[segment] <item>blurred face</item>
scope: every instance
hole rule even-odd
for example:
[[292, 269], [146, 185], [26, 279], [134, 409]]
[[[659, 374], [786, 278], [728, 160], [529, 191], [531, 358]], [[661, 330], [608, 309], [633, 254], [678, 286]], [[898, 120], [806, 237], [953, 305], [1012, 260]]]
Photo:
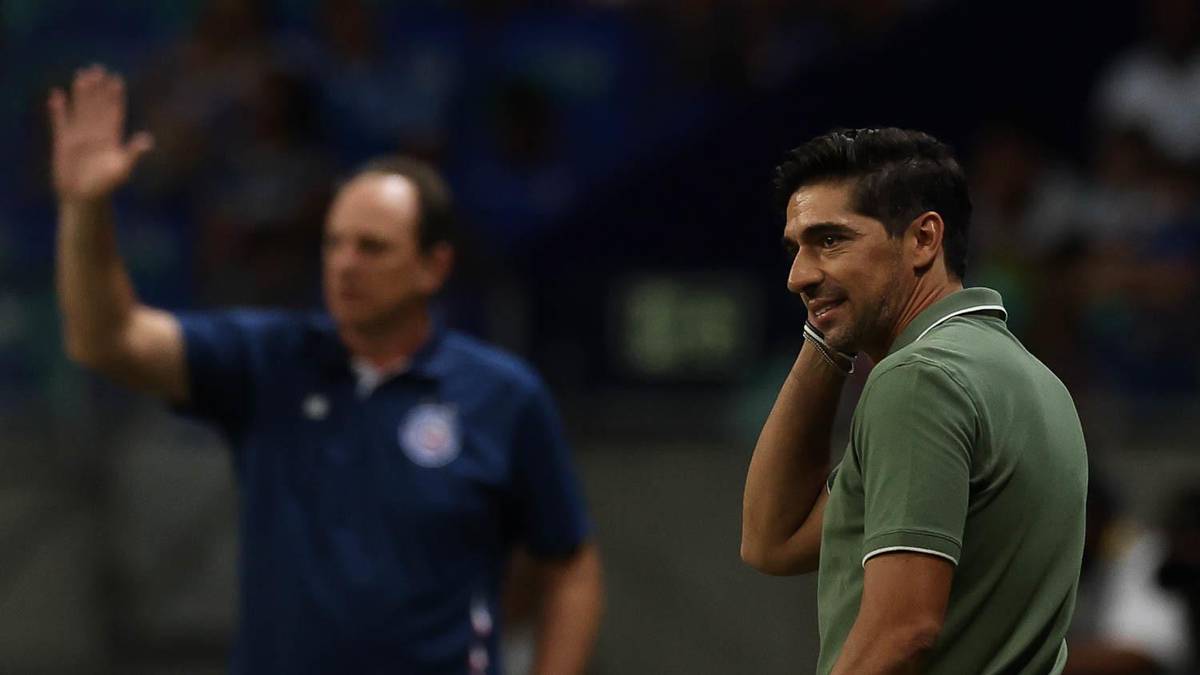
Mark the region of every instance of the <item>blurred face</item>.
[[414, 308], [420, 308], [442, 285], [449, 270], [449, 245], [437, 244], [429, 252], [422, 252], [418, 245], [419, 196], [416, 187], [406, 178], [394, 175], [365, 174], [352, 180], [337, 195], [327, 215], [323, 255], [323, 285], [327, 308], [339, 326], [362, 330], [385, 328], [407, 317]]
[[793, 258], [788, 280], [788, 290], [801, 296], [808, 310], [808, 319], [835, 348], [848, 352], [867, 351], [878, 353], [884, 351], [891, 337], [890, 333], [913, 286], [913, 275], [906, 274], [900, 238], [890, 239], [882, 222], [854, 212], [849, 206], [851, 183], [823, 183], [800, 187], [788, 202], [784, 242]]

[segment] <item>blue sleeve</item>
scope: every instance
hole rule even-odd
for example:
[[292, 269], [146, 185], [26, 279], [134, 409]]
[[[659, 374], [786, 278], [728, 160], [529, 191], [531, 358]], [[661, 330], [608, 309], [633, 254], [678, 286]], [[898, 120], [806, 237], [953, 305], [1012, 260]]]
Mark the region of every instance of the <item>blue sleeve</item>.
[[188, 379], [189, 402], [180, 408], [180, 412], [217, 424], [226, 433], [235, 436], [246, 427], [254, 412], [255, 394], [262, 377], [262, 355], [269, 328], [274, 322], [270, 315], [249, 311], [182, 313], [177, 316], [183, 331]]
[[539, 381], [535, 386], [518, 420], [514, 453], [515, 485], [519, 511], [520, 537], [534, 556], [549, 558], [559, 558], [571, 555], [586, 541], [590, 530], [584, 499], [575, 472], [570, 451], [557, 410], [549, 394]]

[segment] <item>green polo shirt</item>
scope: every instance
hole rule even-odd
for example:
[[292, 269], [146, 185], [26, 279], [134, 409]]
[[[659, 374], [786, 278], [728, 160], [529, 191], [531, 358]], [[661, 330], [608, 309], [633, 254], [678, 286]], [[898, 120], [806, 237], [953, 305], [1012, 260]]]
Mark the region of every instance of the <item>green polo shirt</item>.
[[1075, 406], [1065, 386], [1007, 330], [1000, 294], [982, 287], [958, 291], [927, 308], [910, 323], [870, 374], [853, 417], [850, 442], [842, 462], [829, 479], [818, 578], [818, 607], [821, 648], [817, 673], [830, 672], [855, 621], [862, 597], [864, 568], [871, 557], [894, 551], [913, 551], [947, 559], [956, 565], [944, 626], [924, 672], [934, 675], [1059, 674], [1066, 661], [1065, 635], [1072, 615], [1083, 547], [1087, 466], [1084, 440]]

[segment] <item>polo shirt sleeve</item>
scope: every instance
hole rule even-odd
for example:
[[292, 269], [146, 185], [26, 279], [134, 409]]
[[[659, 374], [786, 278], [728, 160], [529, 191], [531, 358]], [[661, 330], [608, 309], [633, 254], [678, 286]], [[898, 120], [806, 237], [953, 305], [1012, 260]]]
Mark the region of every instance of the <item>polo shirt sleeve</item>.
[[575, 473], [570, 451], [559, 415], [551, 397], [540, 381], [535, 381], [529, 396], [519, 415], [515, 437], [514, 460], [514, 483], [518, 512], [519, 537], [533, 555], [545, 558], [567, 557], [576, 551], [587, 539], [590, 528], [582, 492]]
[[977, 430], [977, 410], [967, 391], [949, 373], [933, 362], [920, 360], [903, 363], [882, 372], [867, 387], [854, 434], [862, 465], [864, 497], [864, 531], [862, 564], [875, 555], [895, 551], [919, 552], [945, 558], [957, 565], [961, 554], [963, 532], [968, 508], [970, 471]]
[[177, 315], [183, 332], [188, 379], [188, 402], [178, 409], [183, 414], [215, 423], [227, 433], [236, 434], [246, 426], [252, 414], [261, 352], [270, 321], [264, 314], [251, 311], [186, 312]]

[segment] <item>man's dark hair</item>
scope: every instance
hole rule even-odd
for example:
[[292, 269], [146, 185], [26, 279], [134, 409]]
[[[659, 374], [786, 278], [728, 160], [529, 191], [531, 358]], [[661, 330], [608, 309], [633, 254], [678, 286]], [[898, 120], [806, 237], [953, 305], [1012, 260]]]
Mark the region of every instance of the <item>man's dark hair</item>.
[[893, 128], [875, 129], [838, 129], [817, 137], [790, 151], [788, 158], [776, 169], [775, 187], [777, 200], [784, 210], [792, 195], [803, 186], [832, 181], [853, 181], [850, 207], [856, 212], [882, 222], [890, 237], [900, 236], [916, 216], [928, 211], [938, 212], [945, 224], [943, 247], [948, 270], [960, 280], [965, 276], [968, 229], [972, 209], [965, 175], [949, 146], [923, 132]]
[[454, 243], [456, 218], [451, 191], [439, 172], [431, 165], [416, 158], [399, 155], [389, 155], [371, 159], [354, 172], [346, 182], [367, 174], [398, 175], [411, 181], [417, 189], [419, 204], [419, 214], [417, 226], [418, 245], [422, 252], [427, 252], [437, 243]]

